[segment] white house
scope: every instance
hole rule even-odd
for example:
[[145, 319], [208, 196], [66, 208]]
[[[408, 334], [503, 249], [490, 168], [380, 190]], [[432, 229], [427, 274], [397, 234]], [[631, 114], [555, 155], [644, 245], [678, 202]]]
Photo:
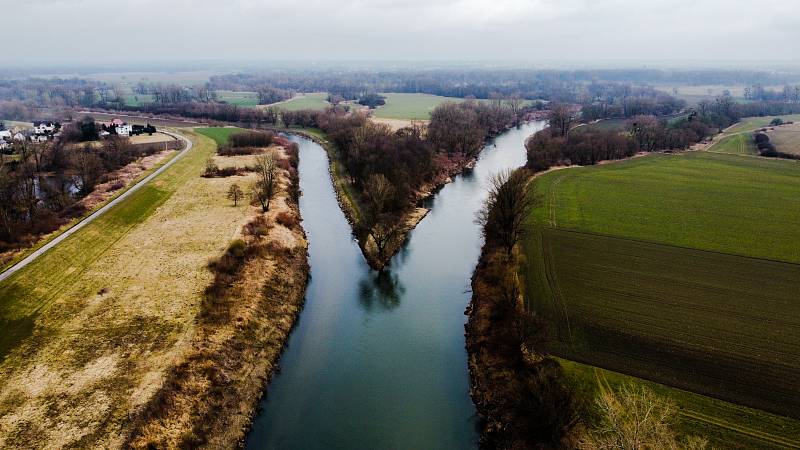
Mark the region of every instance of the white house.
[[13, 140], [21, 142], [23, 142], [26, 140], [26, 136], [22, 133], [21, 132], [17, 132], [17, 133], [13, 135]]
[[11, 140], [12, 136], [12, 134], [10, 130], [3, 130], [1, 131], [0, 132], [0, 140]]
[[45, 135], [53, 133], [55, 130], [55, 123], [48, 121], [34, 121], [34, 133], [37, 135]]
[[48, 136], [43, 134], [34, 134], [30, 136], [31, 141], [35, 143], [43, 143], [48, 141]]
[[129, 136], [132, 132], [132, 125], [124, 124], [116, 127], [115, 130], [118, 136]]

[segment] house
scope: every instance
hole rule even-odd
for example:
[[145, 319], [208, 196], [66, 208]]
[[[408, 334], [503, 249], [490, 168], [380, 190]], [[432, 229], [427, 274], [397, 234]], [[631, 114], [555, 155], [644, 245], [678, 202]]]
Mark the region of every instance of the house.
[[11, 140], [12, 138], [12, 132], [9, 130], [3, 130], [1, 131], [0, 132], [0, 140]]
[[34, 127], [34, 134], [39, 135], [46, 135], [51, 134], [55, 131], [56, 127], [54, 123], [50, 121], [33, 121]]
[[110, 123], [111, 126], [114, 127], [125, 125], [125, 122], [118, 118], [114, 118]]
[[24, 142], [27, 138], [24, 133], [18, 132], [14, 134], [12, 138], [15, 141]]
[[115, 130], [117, 135], [122, 136], [130, 136], [132, 132], [132, 126], [127, 124], [121, 124], [123, 125], [116, 126]]
[[34, 134], [30, 136], [31, 141], [35, 143], [43, 143], [48, 141], [48, 137], [47, 135], [39, 134]]

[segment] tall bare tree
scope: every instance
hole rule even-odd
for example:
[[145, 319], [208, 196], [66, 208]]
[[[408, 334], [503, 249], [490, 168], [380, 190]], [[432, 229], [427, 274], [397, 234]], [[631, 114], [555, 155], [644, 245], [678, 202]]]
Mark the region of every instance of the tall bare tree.
[[524, 236], [527, 230], [524, 222], [536, 204], [535, 197], [527, 191], [527, 184], [530, 177], [528, 170], [523, 169], [512, 171], [503, 171], [490, 178], [489, 194], [477, 216], [477, 222], [483, 226], [483, 232], [486, 239], [497, 242], [505, 248], [507, 254], [511, 255], [515, 246]]
[[266, 153], [257, 157], [255, 166], [256, 172], [258, 178], [252, 189], [253, 197], [258, 200], [262, 207], [263, 213], [269, 210], [270, 203], [278, 191], [279, 178], [278, 156], [274, 150], [271, 150]]

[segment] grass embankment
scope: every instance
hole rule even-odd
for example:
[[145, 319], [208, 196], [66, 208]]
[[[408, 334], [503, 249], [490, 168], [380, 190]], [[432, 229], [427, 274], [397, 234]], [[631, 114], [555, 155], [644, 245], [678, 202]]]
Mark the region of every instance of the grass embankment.
[[710, 150], [717, 152], [724, 153], [744, 155], [757, 155], [758, 153], [751, 133], [742, 133], [724, 137], [714, 144]]
[[768, 127], [771, 121], [777, 117], [782, 119], [784, 122], [791, 121], [800, 121], [800, 114], [795, 114], [793, 115], [774, 116], [756, 117], [750, 117], [741, 119], [740, 122], [725, 130], [726, 134], [745, 132], [751, 132], [761, 128]]
[[214, 280], [206, 266], [210, 258], [220, 255], [251, 214], [249, 206], [232, 207], [225, 194], [232, 180], [200, 178], [206, 160], [216, 148], [210, 139], [191, 133], [196, 145], [187, 155], [150, 183], [0, 285], [0, 316], [3, 332], [0, 351], [4, 358], [0, 366], [0, 448], [58, 446], [120, 448], [131, 424], [130, 417], [149, 403], [161, 387], [168, 370], [183, 359], [197, 330], [196, 318], [202, 307], [204, 288]]
[[[191, 346], [181, 363], [173, 368], [159, 392], [135, 420], [126, 446], [137, 448], [232, 448], [243, 440], [266, 382], [277, 364], [278, 358], [302, 305], [308, 273], [305, 236], [300, 226], [297, 199], [290, 196], [289, 183], [296, 183], [297, 154], [289, 158], [295, 172], [282, 171], [281, 188], [268, 213], [262, 214], [258, 208], [248, 206], [252, 219], [243, 229], [240, 239], [234, 241], [223, 255], [209, 264], [215, 278], [205, 291]], [[238, 163], [252, 156], [217, 157], [219, 164], [234, 158]], [[201, 133], [219, 138], [218, 129], [200, 129]], [[242, 183], [241, 177], [232, 177]]]
[[[557, 339], [550, 347], [556, 355], [786, 415], [796, 415], [800, 403], [797, 356], [800, 352], [800, 306], [794, 297], [800, 289], [800, 251], [797, 221], [800, 216], [800, 166], [791, 162], [707, 153], [691, 153], [679, 155], [654, 155], [613, 164], [556, 171], [539, 177], [533, 185], [542, 202], [530, 219], [530, 224], [540, 229], [524, 245], [528, 263], [524, 271], [528, 305], [548, 320]], [[686, 397], [662, 389], [693, 414], [692, 426], [718, 442], [752, 442], [752, 433], [736, 430], [740, 427], [765, 431], [764, 441], [799, 440], [800, 422], [701, 396]], [[734, 419], [749, 410], [746, 423]]]

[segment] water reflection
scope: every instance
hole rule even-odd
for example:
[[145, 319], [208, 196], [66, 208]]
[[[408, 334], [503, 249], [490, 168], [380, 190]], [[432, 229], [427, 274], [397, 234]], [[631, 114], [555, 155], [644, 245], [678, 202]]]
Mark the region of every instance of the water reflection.
[[359, 303], [368, 312], [378, 309], [385, 311], [391, 310], [400, 305], [403, 296], [405, 292], [405, 288], [397, 275], [388, 270], [378, 272], [371, 272], [365, 275], [359, 282]]

